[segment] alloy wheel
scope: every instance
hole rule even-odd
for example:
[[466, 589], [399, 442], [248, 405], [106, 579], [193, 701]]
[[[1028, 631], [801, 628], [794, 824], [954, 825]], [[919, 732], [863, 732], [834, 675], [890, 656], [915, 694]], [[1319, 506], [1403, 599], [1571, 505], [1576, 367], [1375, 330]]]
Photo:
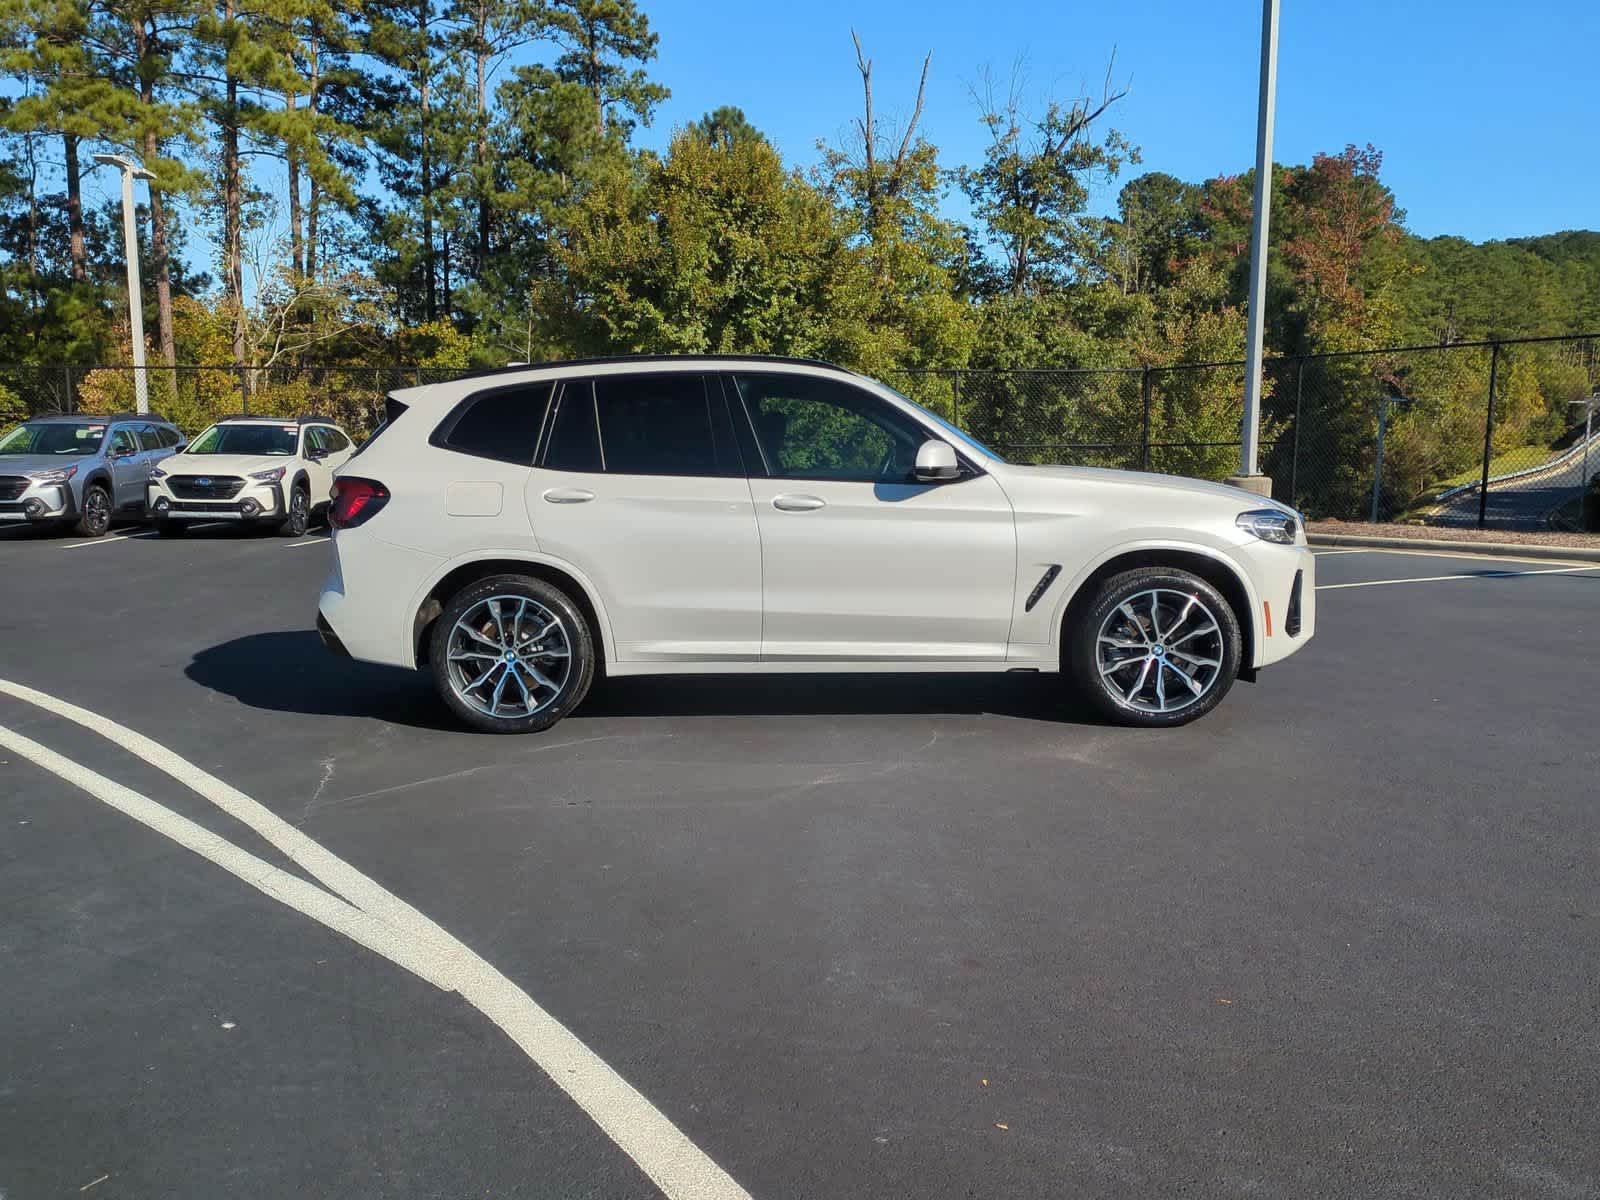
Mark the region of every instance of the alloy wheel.
[[554, 702], [564, 688], [572, 668], [572, 640], [560, 616], [535, 599], [514, 595], [492, 595], [473, 604], [452, 626], [445, 649], [448, 677], [452, 691], [465, 705], [490, 718], [519, 719], [537, 714]]
[[1146, 713], [1171, 714], [1190, 707], [1206, 697], [1220, 678], [1225, 655], [1222, 626], [1205, 601], [1196, 594], [1169, 588], [1155, 588], [1135, 593], [1118, 603], [1104, 620], [1096, 636], [1096, 659], [1101, 682], [1122, 706]]

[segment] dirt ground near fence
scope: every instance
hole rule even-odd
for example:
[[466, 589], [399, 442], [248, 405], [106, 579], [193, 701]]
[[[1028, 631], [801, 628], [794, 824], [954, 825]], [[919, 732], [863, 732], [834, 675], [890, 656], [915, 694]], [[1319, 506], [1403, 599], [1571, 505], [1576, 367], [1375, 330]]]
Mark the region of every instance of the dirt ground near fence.
[[1493, 529], [1482, 530], [1443, 526], [1384, 523], [1319, 521], [1307, 523], [1308, 533], [1355, 535], [1449, 541], [1467, 543], [1506, 543], [1600, 550], [1600, 533], [1587, 533]]

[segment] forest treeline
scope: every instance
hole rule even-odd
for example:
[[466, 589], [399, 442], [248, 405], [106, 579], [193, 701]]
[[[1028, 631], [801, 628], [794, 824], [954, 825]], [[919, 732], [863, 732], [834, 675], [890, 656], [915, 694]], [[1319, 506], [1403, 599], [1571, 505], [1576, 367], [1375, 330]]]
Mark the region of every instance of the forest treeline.
[[[1118, 128], [1119, 86], [1034, 102], [1017, 80], [982, 78], [972, 108], [987, 145], [979, 162], [946, 163], [916, 93], [881, 95], [868, 48], [839, 34], [861, 77], [860, 112], [847, 138], [818, 142], [799, 169], [729, 100], [652, 151], [635, 143], [668, 95], [648, 15], [629, 0], [0, 0], [0, 364], [96, 364], [128, 361], [119, 209], [84, 204], [84, 177], [96, 152], [131, 154], [154, 174], [139, 212], [149, 362], [234, 365], [246, 390], [268, 388], [281, 366], [399, 363], [448, 368], [611, 352], [754, 352], [816, 356], [881, 375], [913, 368], [1124, 367], [1239, 358], [1252, 180], [1249, 171], [1193, 182], [1139, 169], [1137, 132]], [[1275, 169], [1267, 341], [1273, 353], [1298, 354], [1600, 328], [1600, 233], [1573, 232], [1483, 244], [1410, 235], [1372, 146], [1353, 145]], [[1508, 439], [1557, 425], [1585, 370], [1553, 359], [1525, 380], [1527, 417]], [[1222, 375], [1168, 406], [1174, 436], [1223, 424], [1236, 386]], [[1090, 189], [1115, 189], [1115, 215], [1094, 213]]]

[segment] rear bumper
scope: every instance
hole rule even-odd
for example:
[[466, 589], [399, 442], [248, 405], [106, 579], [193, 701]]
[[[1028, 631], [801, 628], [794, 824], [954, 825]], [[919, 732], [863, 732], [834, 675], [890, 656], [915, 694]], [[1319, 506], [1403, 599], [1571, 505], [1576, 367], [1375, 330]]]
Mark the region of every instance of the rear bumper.
[[438, 557], [388, 543], [369, 534], [365, 529], [335, 531], [333, 538], [333, 561], [318, 600], [318, 628], [326, 645], [358, 660], [408, 668], [417, 666], [413, 642], [415, 611], [414, 599], [442, 562]]

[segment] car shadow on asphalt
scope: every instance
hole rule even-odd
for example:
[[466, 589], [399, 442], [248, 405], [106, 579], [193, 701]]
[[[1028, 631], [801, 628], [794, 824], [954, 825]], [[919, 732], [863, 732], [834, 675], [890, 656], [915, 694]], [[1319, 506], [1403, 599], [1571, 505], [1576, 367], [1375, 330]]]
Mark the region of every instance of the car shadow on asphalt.
[[[998, 716], [1094, 725], [1104, 724], [1058, 676], [969, 674], [926, 675], [793, 674], [761, 677], [726, 675], [634, 677], [600, 680], [571, 719], [611, 717], [952, 714]], [[457, 730], [462, 728], [437, 697], [427, 673], [361, 663], [329, 653], [313, 631], [282, 631], [248, 635], [198, 652], [184, 672], [191, 681], [255, 709], [316, 716], [368, 718], [427, 729]]]

